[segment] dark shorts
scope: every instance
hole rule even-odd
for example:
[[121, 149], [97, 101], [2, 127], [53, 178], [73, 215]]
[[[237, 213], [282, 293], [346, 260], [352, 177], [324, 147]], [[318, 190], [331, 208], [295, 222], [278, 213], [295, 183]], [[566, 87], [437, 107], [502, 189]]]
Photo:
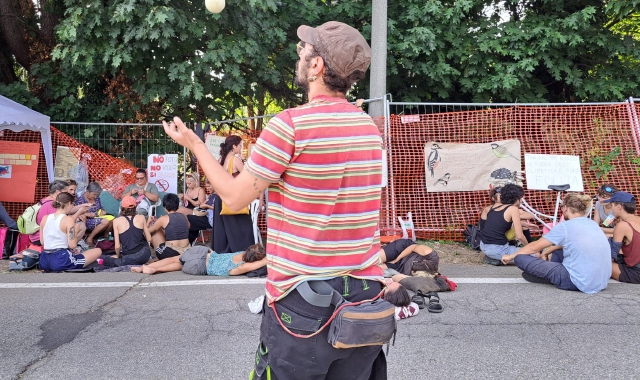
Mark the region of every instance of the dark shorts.
[[114, 258], [109, 255], [102, 255], [101, 257], [104, 261], [104, 265], [108, 267], [116, 267], [128, 265], [141, 265], [146, 264], [149, 260], [151, 256], [151, 252], [149, 247], [146, 243], [143, 246], [138, 248], [135, 252], [127, 254], [122, 254], [120, 258]]
[[173, 249], [165, 245], [165, 243], [163, 243], [155, 250], [156, 254], [156, 257], [160, 260], [167, 258], [178, 256], [180, 256], [180, 253]]
[[[308, 335], [318, 330], [331, 317], [334, 307], [323, 308], [308, 304], [297, 291], [292, 291], [289, 295], [276, 303], [277, 317], [272, 308], [265, 305], [260, 331], [261, 337], [255, 360], [255, 379], [299, 380], [332, 379], [342, 379], [365, 380], [369, 379], [373, 369], [386, 375], [386, 364], [381, 346], [374, 346], [344, 349], [333, 348], [328, 342], [329, 326], [314, 337], [305, 339], [292, 336], [281, 327], [277, 318], [284, 318], [284, 324], [294, 333]], [[382, 283], [346, 277], [341, 277], [326, 281], [349, 301], [363, 300], [374, 297], [382, 288]]]
[[618, 264], [620, 272], [619, 281], [622, 282], [637, 284], [640, 284], [640, 268], [634, 267], [630, 267], [622, 263]]
[[417, 244], [413, 240], [409, 239], [400, 239], [390, 243], [383, 247], [385, 253], [387, 266], [389, 266], [388, 263], [397, 259], [400, 254], [407, 248], [412, 245]]
[[84, 267], [86, 262], [84, 254], [78, 254], [74, 255], [72, 251], [68, 249], [59, 249], [50, 251], [45, 250], [40, 256], [39, 267], [46, 272], [57, 272], [74, 269], [80, 269]]

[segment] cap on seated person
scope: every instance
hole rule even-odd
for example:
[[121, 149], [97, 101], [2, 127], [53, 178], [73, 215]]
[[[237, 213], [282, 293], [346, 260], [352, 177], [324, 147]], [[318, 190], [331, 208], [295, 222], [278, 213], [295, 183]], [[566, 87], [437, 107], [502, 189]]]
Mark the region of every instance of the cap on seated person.
[[631, 194], [623, 191], [619, 191], [612, 194], [611, 198], [602, 201], [601, 203], [614, 203], [612, 202], [621, 203], [626, 203], [633, 202], [636, 198]]
[[137, 205], [136, 200], [131, 196], [127, 196], [122, 199], [121, 206], [123, 208], [135, 208]]

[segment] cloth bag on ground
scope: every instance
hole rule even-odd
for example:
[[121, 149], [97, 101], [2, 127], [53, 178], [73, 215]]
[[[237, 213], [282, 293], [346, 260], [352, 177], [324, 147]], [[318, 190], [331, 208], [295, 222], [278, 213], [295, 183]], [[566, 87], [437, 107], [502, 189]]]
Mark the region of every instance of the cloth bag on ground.
[[[222, 208], [220, 214], [221, 215], [230, 215], [245, 214], [249, 214], [249, 207], [247, 206], [237, 211], [232, 211], [223, 201], [222, 203]], [[231, 157], [228, 164], [228, 170], [229, 174], [233, 175], [233, 162], [234, 158], [232, 155]]]

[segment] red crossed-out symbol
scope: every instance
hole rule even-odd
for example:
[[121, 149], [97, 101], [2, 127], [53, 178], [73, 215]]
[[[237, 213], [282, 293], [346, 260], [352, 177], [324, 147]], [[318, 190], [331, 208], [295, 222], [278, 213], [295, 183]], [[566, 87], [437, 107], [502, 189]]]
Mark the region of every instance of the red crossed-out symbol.
[[169, 184], [167, 180], [161, 179], [159, 179], [155, 181], [155, 185], [163, 192], [167, 191], [169, 187]]

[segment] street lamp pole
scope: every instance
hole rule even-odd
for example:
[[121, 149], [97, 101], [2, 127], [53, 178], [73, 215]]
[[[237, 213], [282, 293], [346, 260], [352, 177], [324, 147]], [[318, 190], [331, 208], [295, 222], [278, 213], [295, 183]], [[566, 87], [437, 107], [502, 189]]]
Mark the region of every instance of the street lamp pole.
[[[370, 97], [371, 99], [384, 97], [387, 92], [386, 86], [387, 56], [387, 0], [372, 0], [371, 45], [372, 52], [370, 78]], [[371, 117], [380, 117], [384, 116], [384, 102], [380, 101], [370, 102], [368, 110]]]

